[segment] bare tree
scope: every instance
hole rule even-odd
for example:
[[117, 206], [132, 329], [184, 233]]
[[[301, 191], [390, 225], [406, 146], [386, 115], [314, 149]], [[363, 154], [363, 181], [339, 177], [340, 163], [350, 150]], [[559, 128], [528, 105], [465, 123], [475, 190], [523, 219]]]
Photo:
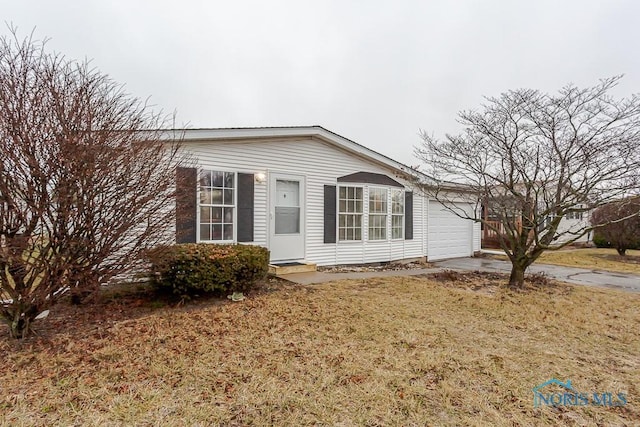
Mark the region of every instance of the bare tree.
[[[459, 114], [459, 122], [466, 128], [458, 135], [447, 135], [443, 142], [422, 131], [423, 144], [415, 150], [437, 181], [427, 188], [437, 199], [459, 216], [479, 222], [496, 233], [501, 248], [505, 250], [512, 264], [509, 286], [523, 286], [526, 269], [546, 250], [559, 248], [574, 242], [595, 227], [587, 221], [570, 228], [560, 227], [562, 219], [569, 215], [588, 212], [613, 200], [637, 191], [640, 166], [640, 97], [636, 95], [623, 99], [615, 99], [608, 93], [619, 82], [620, 76], [603, 80], [598, 85], [584, 89], [569, 85], [553, 95], [525, 89], [509, 91], [496, 98], [488, 98], [480, 111], [464, 111]], [[448, 181], [464, 183], [468, 191], [465, 200], [474, 202], [476, 209], [461, 210], [455, 203], [454, 192], [447, 191]], [[481, 206], [492, 215], [491, 221], [479, 214]]]
[[591, 217], [591, 223], [596, 226], [600, 226], [597, 233], [609, 242], [617, 251], [620, 256], [625, 256], [627, 249], [640, 245], [640, 197], [633, 197], [609, 203], [598, 208], [594, 211]]
[[163, 116], [151, 112], [145, 103], [128, 95], [111, 79], [92, 68], [88, 62], [79, 63], [45, 51], [46, 42], [19, 38], [11, 28], [11, 36], [0, 38], [0, 316], [9, 325], [11, 336], [24, 337], [37, 315], [54, 303], [64, 291], [90, 291], [131, 270], [138, 263], [145, 248], [170, 241], [174, 218], [175, 168], [181, 161], [179, 146], [163, 143], [161, 131], [148, 131], [162, 128], [166, 120]]

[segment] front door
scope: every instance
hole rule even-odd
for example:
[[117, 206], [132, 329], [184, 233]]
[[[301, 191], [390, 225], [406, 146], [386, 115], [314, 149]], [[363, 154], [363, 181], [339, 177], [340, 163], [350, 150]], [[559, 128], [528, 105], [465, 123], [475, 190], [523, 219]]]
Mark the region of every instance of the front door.
[[271, 252], [271, 261], [303, 260], [305, 256], [305, 181], [303, 176], [277, 173], [270, 173], [270, 180], [270, 233], [269, 248]]

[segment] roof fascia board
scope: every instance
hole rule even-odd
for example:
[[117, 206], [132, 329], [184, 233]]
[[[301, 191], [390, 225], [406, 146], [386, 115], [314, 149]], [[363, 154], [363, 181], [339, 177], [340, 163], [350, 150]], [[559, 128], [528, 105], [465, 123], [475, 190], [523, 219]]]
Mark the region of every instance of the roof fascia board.
[[184, 141], [213, 140], [246, 140], [285, 137], [308, 136], [312, 136], [316, 133], [313, 127], [284, 127], [280, 128], [231, 128], [209, 129], [184, 129]]
[[[197, 129], [183, 129], [183, 142], [214, 140], [247, 140], [302, 137], [316, 138], [320, 140], [391, 168], [421, 178], [426, 176], [410, 167], [357, 143], [332, 132], [320, 126], [307, 126], [305, 127], [250, 128]], [[170, 135], [166, 139], [172, 139]]]

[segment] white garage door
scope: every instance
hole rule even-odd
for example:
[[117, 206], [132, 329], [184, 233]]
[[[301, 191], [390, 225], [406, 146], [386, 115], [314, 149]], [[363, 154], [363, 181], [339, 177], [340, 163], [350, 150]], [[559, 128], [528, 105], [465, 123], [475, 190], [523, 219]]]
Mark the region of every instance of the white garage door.
[[[443, 207], [440, 203], [430, 200], [429, 205], [428, 230], [428, 248], [427, 255], [429, 261], [449, 258], [466, 257], [473, 255], [473, 221], [462, 219]], [[471, 205], [468, 205], [468, 212], [473, 212]]]

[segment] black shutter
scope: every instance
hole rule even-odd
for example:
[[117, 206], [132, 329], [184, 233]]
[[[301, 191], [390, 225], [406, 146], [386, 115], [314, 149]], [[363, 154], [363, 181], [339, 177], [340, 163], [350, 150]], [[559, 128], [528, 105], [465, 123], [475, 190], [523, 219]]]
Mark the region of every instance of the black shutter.
[[196, 243], [197, 211], [197, 168], [191, 168], [177, 167], [176, 173], [176, 243]]
[[405, 192], [405, 240], [412, 240], [413, 238], [413, 192]]
[[336, 186], [326, 185], [324, 187], [324, 243], [336, 243]]
[[254, 175], [252, 174], [238, 173], [237, 198], [237, 242], [254, 242]]

